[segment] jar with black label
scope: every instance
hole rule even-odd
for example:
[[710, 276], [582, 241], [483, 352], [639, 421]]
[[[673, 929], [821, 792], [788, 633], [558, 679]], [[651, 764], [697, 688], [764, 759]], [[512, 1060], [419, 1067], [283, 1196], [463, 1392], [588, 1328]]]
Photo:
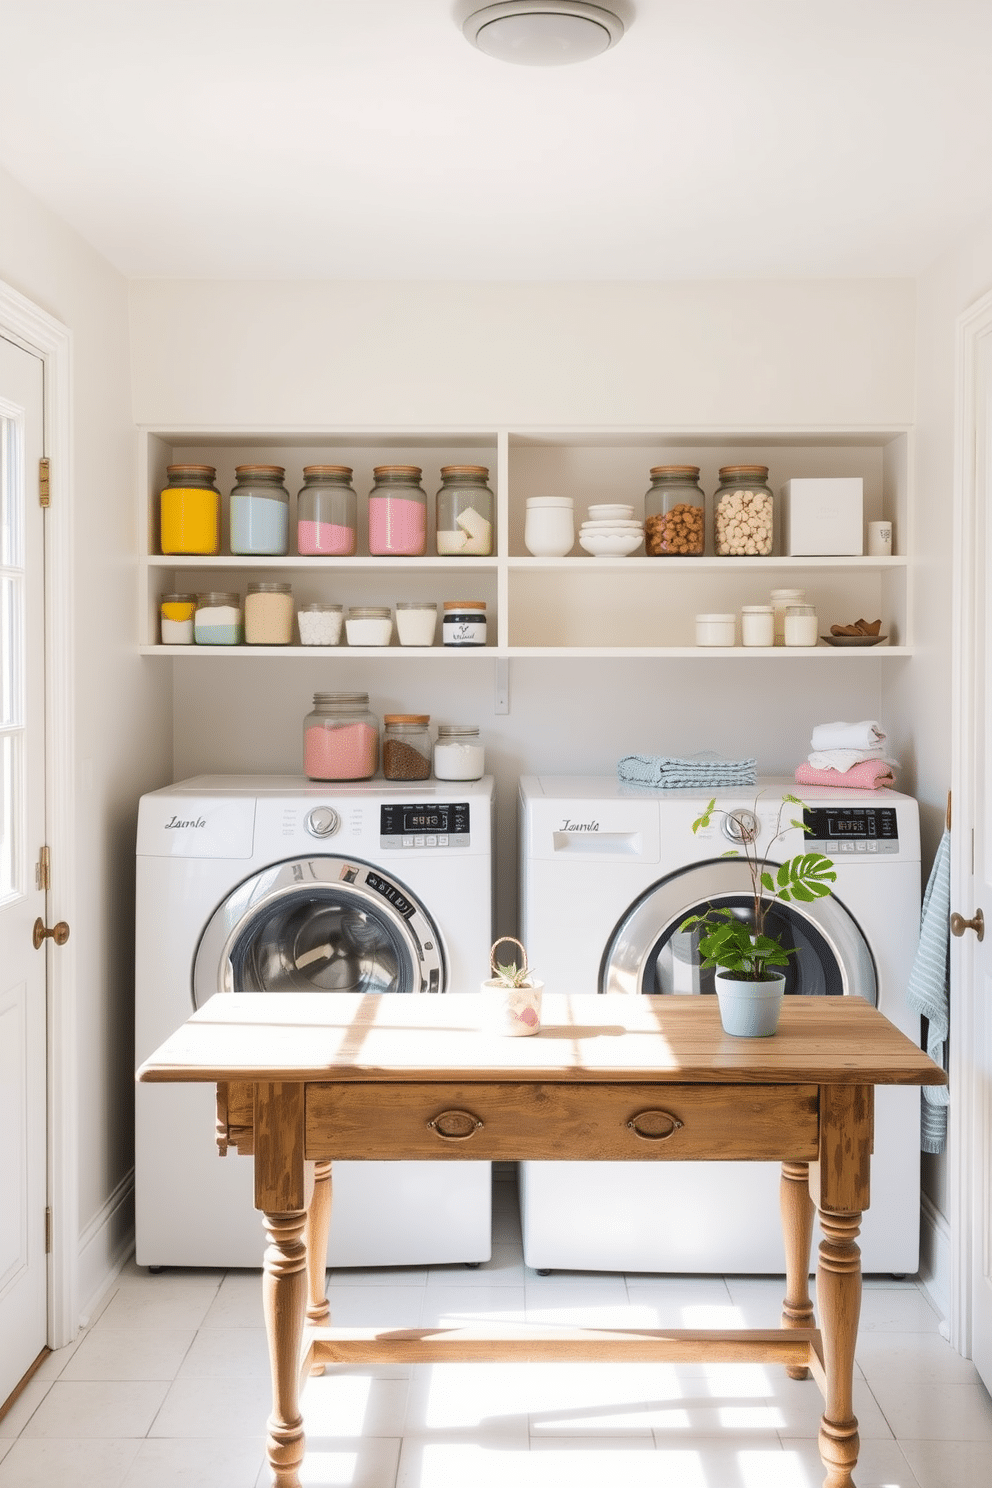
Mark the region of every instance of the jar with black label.
[[352, 468], [338, 465], [308, 465], [303, 468], [304, 484], [298, 494], [297, 517], [297, 545], [300, 556], [350, 556], [355, 554], [357, 545], [357, 496], [351, 484]]
[[494, 508], [493, 494], [488, 485], [489, 468], [475, 465], [450, 465], [441, 467], [442, 485], [436, 496], [436, 551], [439, 556], [490, 556], [493, 550]]
[[645, 496], [645, 545], [648, 556], [701, 556], [705, 549], [705, 496], [698, 483], [699, 467], [683, 465], [653, 467], [650, 472], [651, 486]]
[[285, 472], [283, 467], [271, 465], [240, 465], [236, 467], [236, 484], [231, 493], [229, 514], [230, 548], [232, 555], [286, 555], [289, 547], [289, 494], [283, 482]]
[[313, 694], [314, 709], [304, 720], [304, 774], [313, 780], [362, 780], [374, 777], [379, 763], [379, 720], [369, 711], [369, 694], [361, 692], [331, 692]]
[[714, 550], [718, 556], [768, 556], [774, 552], [774, 496], [767, 483], [768, 467], [754, 465], [735, 465], [720, 468], [720, 484], [714, 496]]
[[383, 775], [388, 780], [424, 780], [431, 777], [431, 742], [429, 730], [429, 715], [384, 715], [383, 752]]
[[424, 554], [426, 543], [426, 495], [420, 484], [422, 473], [421, 467], [404, 465], [375, 466], [373, 473], [375, 484], [369, 497], [368, 510], [369, 554], [375, 556], [419, 556]]
[[177, 465], [167, 465], [167, 483], [160, 493], [160, 546], [162, 554], [216, 555], [220, 552], [221, 526], [221, 496], [215, 484], [216, 468], [208, 465]]
[[442, 641], [444, 646], [464, 647], [485, 646], [487, 637], [486, 602], [475, 600], [459, 601], [445, 601], [442, 625]]

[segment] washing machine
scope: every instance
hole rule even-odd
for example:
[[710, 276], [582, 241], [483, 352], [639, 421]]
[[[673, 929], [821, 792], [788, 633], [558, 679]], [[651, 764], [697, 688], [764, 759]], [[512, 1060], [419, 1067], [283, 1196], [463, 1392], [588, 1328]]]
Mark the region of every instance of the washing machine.
[[[797, 951], [789, 962], [787, 994], [865, 997], [917, 1043], [920, 1020], [906, 1006], [906, 987], [918, 939], [921, 896], [918, 808], [914, 799], [899, 793], [799, 787], [791, 779], [761, 779], [756, 787], [694, 791], [624, 786], [609, 778], [527, 777], [520, 780], [521, 937], [548, 990], [625, 995], [711, 995], [714, 971], [699, 967], [698, 931], [679, 932], [681, 921], [711, 904], [730, 907], [747, 919], [751, 901], [749, 872], [739, 852], [741, 828], [757, 831], [757, 850], [778, 863], [805, 849], [824, 852], [834, 860], [837, 875], [830, 898], [775, 906], [768, 926]], [[524, 1259], [532, 1268], [662, 1272], [782, 1273], [785, 1262], [779, 1222], [777, 1163], [521, 1163], [520, 1169]], [[859, 1243], [866, 1272], [916, 1273], [919, 1259], [919, 1092], [910, 1088], [876, 1090], [871, 1196]], [[713, 798], [717, 805], [709, 827], [693, 832], [693, 825]], [[788, 824], [801, 814], [808, 833]], [[802, 798], [802, 807], [782, 800], [789, 794]]]
[[[213, 994], [233, 991], [435, 995], [479, 988], [493, 941], [493, 778], [472, 782], [325, 784], [297, 778], [203, 776], [143, 795], [138, 814], [136, 881], [136, 1059], [141, 1062]], [[216, 1153], [214, 1087], [136, 1085], [136, 1260], [146, 1266], [259, 1267], [264, 1247], [260, 1215], [253, 1209], [251, 1160]], [[491, 1256], [491, 1164], [485, 1163], [344, 1162], [334, 1164], [329, 1266], [354, 1267], [476, 1263]]]

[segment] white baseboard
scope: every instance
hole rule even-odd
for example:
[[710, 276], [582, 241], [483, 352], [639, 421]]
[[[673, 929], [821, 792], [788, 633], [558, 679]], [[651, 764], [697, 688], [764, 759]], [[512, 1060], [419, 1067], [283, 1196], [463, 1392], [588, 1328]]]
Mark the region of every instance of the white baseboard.
[[78, 1327], [86, 1327], [100, 1309], [101, 1303], [134, 1250], [134, 1174], [132, 1169], [124, 1177], [81, 1235], [79, 1245], [78, 1296], [82, 1299]]
[[925, 1193], [921, 1198], [921, 1253], [919, 1279], [934, 1306], [945, 1324], [950, 1315], [951, 1236], [947, 1219]]

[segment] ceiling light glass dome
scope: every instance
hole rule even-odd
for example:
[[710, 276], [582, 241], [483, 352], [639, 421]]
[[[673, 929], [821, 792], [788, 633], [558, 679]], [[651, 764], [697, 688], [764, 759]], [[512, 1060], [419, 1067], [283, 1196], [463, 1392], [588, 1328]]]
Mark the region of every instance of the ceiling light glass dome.
[[598, 5], [582, 3], [559, 3], [555, 0], [509, 0], [505, 3], [487, 5], [471, 14], [463, 25], [463, 32], [470, 42], [489, 56], [520, 65], [537, 66], [557, 66], [588, 60], [606, 51], [620, 40], [624, 31], [623, 23], [614, 13]]

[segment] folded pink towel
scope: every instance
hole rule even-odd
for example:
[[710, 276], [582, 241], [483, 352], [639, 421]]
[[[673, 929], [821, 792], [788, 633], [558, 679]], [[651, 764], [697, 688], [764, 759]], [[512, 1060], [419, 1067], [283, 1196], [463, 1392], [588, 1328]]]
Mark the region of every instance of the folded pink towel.
[[820, 785], [839, 788], [874, 790], [893, 785], [895, 779], [891, 765], [883, 760], [864, 760], [843, 772], [831, 769], [822, 770], [805, 763], [797, 768], [795, 775], [797, 783], [805, 785]]

